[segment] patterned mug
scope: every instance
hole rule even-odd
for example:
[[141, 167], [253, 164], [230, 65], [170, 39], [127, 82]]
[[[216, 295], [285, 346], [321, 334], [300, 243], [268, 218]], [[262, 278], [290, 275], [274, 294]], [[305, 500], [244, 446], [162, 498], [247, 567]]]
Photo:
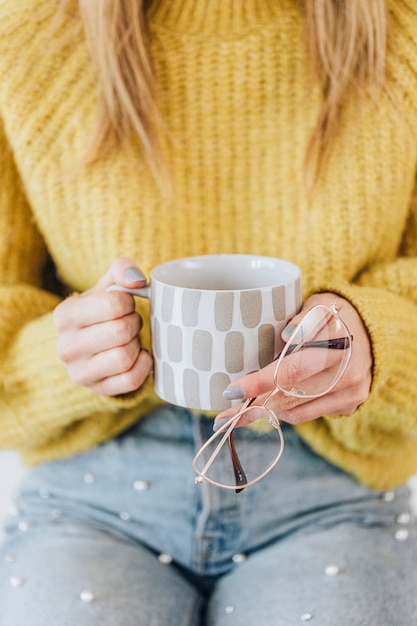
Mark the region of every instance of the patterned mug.
[[159, 397], [172, 404], [190, 409], [220, 411], [229, 407], [232, 402], [223, 397], [222, 392], [234, 379], [259, 369], [271, 362], [283, 346], [280, 334], [287, 323], [299, 310], [302, 302], [301, 281], [301, 270], [294, 264], [285, 260], [257, 255], [220, 254], [182, 258], [156, 266], [150, 273], [150, 284], [144, 288], [132, 289], [113, 284], [109, 289], [125, 291], [134, 295], [150, 298], [152, 348], [154, 360], [154, 387]]

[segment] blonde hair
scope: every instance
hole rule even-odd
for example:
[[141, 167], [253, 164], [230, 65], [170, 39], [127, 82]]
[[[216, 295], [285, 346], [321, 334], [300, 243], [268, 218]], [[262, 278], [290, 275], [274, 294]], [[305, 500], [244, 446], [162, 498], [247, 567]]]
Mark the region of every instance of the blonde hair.
[[[158, 135], [162, 122], [157, 103], [157, 83], [152, 60], [147, 22], [147, 0], [76, 0], [92, 58], [96, 66], [100, 91], [100, 110], [91, 153], [101, 150], [111, 134], [119, 142], [133, 131], [137, 136], [157, 182], [163, 186], [166, 169]], [[337, 134], [343, 100], [349, 87], [353, 86], [361, 93], [374, 88], [380, 88], [384, 83], [387, 20], [385, 0], [305, 0], [306, 38], [315, 78], [320, 82], [323, 97], [322, 106], [306, 154], [306, 165], [316, 179], [329, 155]], [[66, 10], [74, 0], [58, 0], [61, 12]]]
[[312, 61], [314, 74], [320, 83], [323, 96], [322, 106], [306, 153], [306, 166], [313, 174], [313, 178], [317, 178], [330, 153], [336, 138], [340, 120], [342, 104], [347, 91], [352, 86], [360, 96], [367, 92], [374, 96], [384, 86], [387, 36], [387, 12], [385, 0], [305, 0], [306, 14], [306, 37]]

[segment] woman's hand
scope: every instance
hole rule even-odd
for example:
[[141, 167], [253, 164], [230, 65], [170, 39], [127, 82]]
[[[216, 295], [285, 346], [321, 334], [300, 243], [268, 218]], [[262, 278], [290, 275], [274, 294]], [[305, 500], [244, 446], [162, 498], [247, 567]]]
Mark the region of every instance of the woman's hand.
[[[366, 329], [356, 309], [348, 301], [333, 293], [321, 293], [312, 296], [305, 302], [301, 311], [289, 324], [297, 324], [305, 313], [314, 306], [318, 304], [330, 305], [336, 303], [341, 318], [345, 323], [353, 337], [351, 358], [345, 373], [334, 389], [324, 396], [312, 399], [306, 399], [289, 397], [279, 393], [272, 397], [267, 406], [274, 411], [279, 419], [294, 425], [319, 418], [323, 415], [347, 415], [352, 413], [367, 399], [372, 381], [372, 367], [373, 363], [370, 340]], [[262, 402], [274, 388], [273, 376], [276, 363], [271, 363], [258, 372], [246, 376], [234, 381], [228, 388], [227, 394], [231, 397], [238, 398], [257, 398], [257, 404]], [[239, 407], [234, 407], [223, 412], [216, 417], [216, 421], [225, 418], [229, 418], [236, 413]]]
[[70, 378], [77, 384], [91, 389], [102, 395], [111, 396], [128, 393], [139, 388], [152, 370], [153, 362], [149, 353], [141, 349], [138, 333], [142, 325], [142, 320], [135, 310], [134, 297], [128, 293], [106, 290], [111, 284], [116, 283], [126, 287], [137, 288], [145, 285], [145, 277], [130, 258], [119, 258], [95, 286], [78, 296], [69, 297], [57, 306], [54, 312], [54, 322], [58, 333], [57, 354], [66, 367]]

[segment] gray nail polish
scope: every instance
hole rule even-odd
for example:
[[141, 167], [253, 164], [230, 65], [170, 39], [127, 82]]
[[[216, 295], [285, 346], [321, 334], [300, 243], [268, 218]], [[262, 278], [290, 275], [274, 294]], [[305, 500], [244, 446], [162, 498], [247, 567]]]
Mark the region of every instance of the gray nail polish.
[[[296, 327], [296, 325], [292, 324], [294, 325], [290, 325], [283, 331], [283, 335], [284, 339], [285, 337], [289, 338], [290, 336], [294, 331]], [[304, 336], [303, 328], [299, 328], [299, 329], [296, 334], [293, 338], [294, 341], [300, 341]]]
[[226, 417], [228, 418], [221, 418], [214, 422], [213, 427], [213, 431], [216, 432], [225, 424], [232, 418], [230, 417]]
[[295, 330], [296, 326], [295, 324], [289, 324], [282, 332], [282, 336], [285, 337], [289, 337], [292, 333]]
[[146, 278], [142, 272], [136, 268], [134, 267], [128, 267], [124, 272], [124, 277], [130, 282], [136, 282], [146, 280]]
[[226, 399], [230, 400], [241, 399], [245, 398], [245, 393], [243, 389], [239, 386], [229, 386], [224, 390], [222, 395]]

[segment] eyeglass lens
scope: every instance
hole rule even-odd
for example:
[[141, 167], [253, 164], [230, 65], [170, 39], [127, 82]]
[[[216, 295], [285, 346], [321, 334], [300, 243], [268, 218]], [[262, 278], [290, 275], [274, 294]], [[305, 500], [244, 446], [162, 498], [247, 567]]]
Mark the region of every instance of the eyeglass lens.
[[[210, 481], [229, 487], [235, 487], [237, 492], [266, 472], [275, 464], [281, 445], [279, 433], [270, 423], [271, 415], [265, 407], [255, 406], [250, 409], [253, 422], [241, 428], [239, 420], [224, 444], [218, 449], [220, 438], [216, 437], [211, 440], [196, 461], [197, 469]], [[207, 466], [207, 463], [214, 453], [216, 455], [215, 460]], [[225, 435], [223, 430], [221, 435]]]
[[284, 349], [282, 356], [276, 368], [274, 376], [276, 387], [288, 395], [300, 397], [317, 397], [326, 394], [335, 386], [345, 370], [350, 357], [351, 337], [347, 328], [337, 315], [326, 307], [318, 306], [307, 313], [297, 330]]

